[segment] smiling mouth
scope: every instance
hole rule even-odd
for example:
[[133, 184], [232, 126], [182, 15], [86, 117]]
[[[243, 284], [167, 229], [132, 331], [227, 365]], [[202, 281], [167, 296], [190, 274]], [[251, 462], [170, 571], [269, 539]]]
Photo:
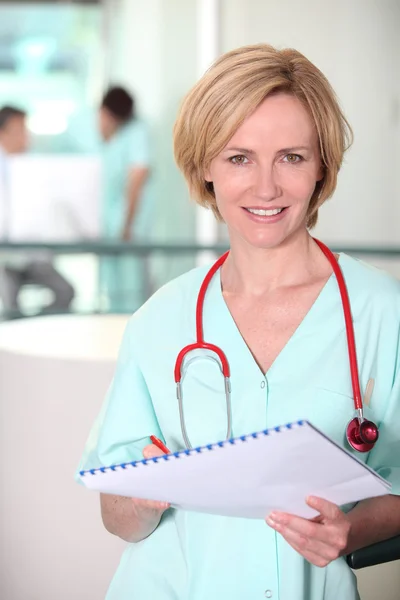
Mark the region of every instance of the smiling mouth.
[[279, 214], [287, 208], [285, 207], [281, 207], [283, 208], [269, 209], [270, 210], [264, 209], [258, 209], [246, 208], [244, 209], [252, 214], [259, 216], [274, 216]]

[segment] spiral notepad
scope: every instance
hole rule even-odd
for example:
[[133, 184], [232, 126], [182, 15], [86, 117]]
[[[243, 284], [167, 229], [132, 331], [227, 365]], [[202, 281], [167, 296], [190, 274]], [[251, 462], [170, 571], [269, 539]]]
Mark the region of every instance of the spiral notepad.
[[331, 440], [306, 420], [216, 443], [155, 458], [108, 466], [80, 472], [81, 481], [87, 488], [105, 493], [170, 502], [174, 508], [228, 516], [252, 518], [264, 518], [272, 510], [282, 510], [308, 518], [316, 514], [305, 502], [306, 496], [313, 495], [322, 497], [339, 505], [355, 502], [370, 497], [383, 495], [390, 492], [391, 485], [353, 455]]

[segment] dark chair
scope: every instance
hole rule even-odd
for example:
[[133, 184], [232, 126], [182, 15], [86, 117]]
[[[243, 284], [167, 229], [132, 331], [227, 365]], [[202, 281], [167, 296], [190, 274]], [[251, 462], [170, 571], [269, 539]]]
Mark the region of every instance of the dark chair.
[[359, 569], [400, 559], [400, 535], [358, 550], [346, 556], [348, 565], [353, 569]]

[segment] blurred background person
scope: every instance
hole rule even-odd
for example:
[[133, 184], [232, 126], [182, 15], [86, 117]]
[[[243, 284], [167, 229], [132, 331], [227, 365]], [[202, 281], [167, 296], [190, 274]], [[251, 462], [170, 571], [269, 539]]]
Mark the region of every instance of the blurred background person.
[[[134, 98], [123, 87], [111, 87], [103, 97], [99, 113], [99, 128], [101, 137], [104, 142], [102, 154], [103, 166], [103, 199], [101, 211], [101, 225], [103, 237], [108, 240], [131, 242], [142, 242], [147, 240], [153, 212], [149, 187], [150, 167], [150, 145], [146, 125], [136, 115]], [[146, 267], [143, 259], [130, 256], [101, 258], [100, 269], [101, 290], [107, 294], [110, 312], [116, 313], [131, 312], [139, 307], [145, 298], [146, 276]]]
[[[36, 253], [22, 254], [9, 252], [0, 257], [0, 295], [3, 305], [3, 310], [8, 317], [20, 316], [22, 312], [18, 299], [22, 286], [29, 284], [35, 284], [49, 289], [54, 295], [54, 300], [40, 311], [43, 313], [47, 312], [51, 313], [66, 312], [69, 308], [74, 297], [74, 289], [66, 279], [55, 269], [49, 256], [45, 253]], [[7, 240], [10, 236], [11, 214], [10, 199], [8, 187], [8, 161], [10, 156], [25, 152], [28, 147], [28, 136], [25, 111], [13, 106], [4, 106], [0, 111], [0, 200], [4, 222], [2, 227], [3, 235]]]

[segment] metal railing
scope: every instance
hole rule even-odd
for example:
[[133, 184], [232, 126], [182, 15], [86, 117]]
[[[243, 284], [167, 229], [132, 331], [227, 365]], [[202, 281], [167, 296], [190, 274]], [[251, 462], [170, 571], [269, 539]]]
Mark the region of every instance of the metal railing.
[[[162, 253], [167, 255], [194, 254], [205, 251], [215, 252], [216, 254], [224, 252], [228, 248], [228, 244], [202, 245], [191, 243], [156, 243], [149, 244], [112, 241], [86, 241], [62, 243], [58, 242], [6, 242], [0, 240], [0, 251], [15, 252], [44, 250], [57, 254], [78, 254], [87, 253], [99, 255], [123, 255], [128, 254], [142, 256], [147, 256], [153, 253]], [[361, 256], [363, 255], [400, 258], [400, 246], [345, 246], [331, 245], [331, 250], [335, 252], [343, 252], [347, 254]]]
[[[228, 249], [228, 243], [223, 243], [208, 245], [201, 245], [194, 243], [134, 243], [118, 241], [100, 240], [85, 240], [70, 242], [64, 242], [42, 241], [12, 242], [0, 240], [0, 265], [7, 260], [7, 256], [20, 254], [29, 257], [31, 252], [33, 256], [38, 252], [44, 252], [54, 256], [71, 255], [93, 255], [97, 257], [121, 257], [128, 256], [139, 257], [145, 261], [152, 257], [160, 256], [165, 257], [195, 257], [204, 252], [210, 253], [216, 257], [220, 255]], [[338, 252], [343, 252], [350, 255], [360, 257], [367, 257], [374, 259], [400, 260], [400, 246], [346, 246], [332, 245], [331, 250]], [[99, 279], [93, 305], [88, 312], [93, 313], [108, 312], [101, 308], [101, 300], [102, 292]], [[147, 299], [155, 289], [151, 284], [146, 284], [143, 293], [143, 300]], [[23, 316], [19, 311], [17, 314], [3, 311], [1, 319]]]

